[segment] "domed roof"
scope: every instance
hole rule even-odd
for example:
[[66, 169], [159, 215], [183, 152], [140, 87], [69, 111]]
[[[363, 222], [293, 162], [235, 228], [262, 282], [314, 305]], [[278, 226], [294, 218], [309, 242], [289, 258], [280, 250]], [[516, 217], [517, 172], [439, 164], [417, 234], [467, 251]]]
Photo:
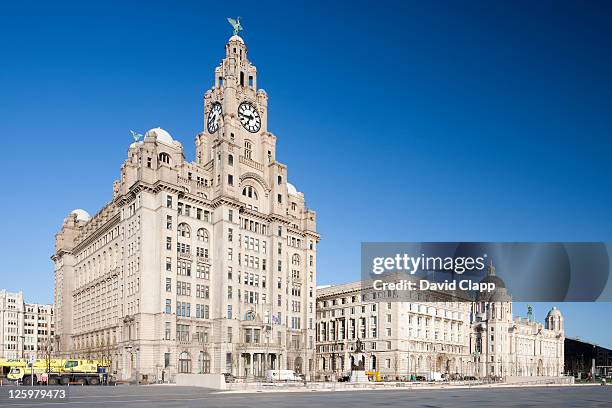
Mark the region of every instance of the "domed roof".
[[230, 37], [229, 42], [236, 41], [240, 42], [240, 43], [244, 44], [244, 41], [240, 36], [236, 35], [232, 35], [234, 36]]
[[292, 184], [288, 182], [287, 184], [288, 194], [295, 195], [299, 194], [295, 186]]
[[92, 218], [91, 217], [88, 212], [82, 209], [76, 209], [71, 212], [71, 213], [76, 215], [78, 221], [82, 221], [86, 222], [90, 220]]
[[556, 306], [552, 306], [554, 307], [548, 312], [547, 317], [552, 316], [557, 316], [561, 317], [562, 316], [560, 311], [559, 310]]
[[172, 138], [170, 134], [165, 130], [159, 127], [158, 127], [148, 130], [145, 134], [145, 138], [151, 136], [156, 136], [157, 141], [160, 142], [170, 145], [172, 145], [174, 140]]
[[489, 298], [489, 301], [494, 302], [509, 302], [512, 300], [505, 290], [496, 290], [491, 293], [491, 294]]
[[505, 285], [504, 281], [502, 279], [495, 275], [488, 275], [479, 282], [484, 283], [494, 283], [496, 289], [506, 288]]

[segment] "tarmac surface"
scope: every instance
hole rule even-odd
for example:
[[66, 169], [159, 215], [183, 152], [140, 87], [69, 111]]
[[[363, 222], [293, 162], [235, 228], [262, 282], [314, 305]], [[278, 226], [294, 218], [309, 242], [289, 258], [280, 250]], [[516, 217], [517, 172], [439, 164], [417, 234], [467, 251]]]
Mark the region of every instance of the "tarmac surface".
[[141, 408], [160, 407], [207, 407], [273, 408], [280, 407], [347, 407], [423, 407], [427, 408], [446, 407], [602, 407], [612, 407], [612, 386], [557, 386], [501, 388], [470, 388], [407, 390], [369, 390], [288, 392], [246, 393], [220, 393], [215, 390], [168, 385], [142, 386], [130, 386], [124, 385], [114, 387], [70, 386], [65, 400], [34, 400], [22, 398], [10, 400], [8, 392], [19, 388], [24, 390], [28, 387], [0, 387], [0, 407], [74, 407], [103, 408], [136, 407]]

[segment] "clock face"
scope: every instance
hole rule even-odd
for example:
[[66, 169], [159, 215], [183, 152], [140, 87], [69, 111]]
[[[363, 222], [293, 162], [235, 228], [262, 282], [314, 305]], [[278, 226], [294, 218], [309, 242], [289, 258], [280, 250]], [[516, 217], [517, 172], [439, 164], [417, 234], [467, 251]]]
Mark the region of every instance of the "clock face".
[[248, 102], [244, 102], [239, 105], [238, 112], [239, 118], [241, 122], [245, 129], [252, 133], [256, 133], [260, 129], [261, 125], [261, 119], [259, 113], [255, 107], [255, 106]]
[[220, 118], [222, 111], [222, 107], [220, 103], [214, 103], [211, 107], [208, 115], [207, 124], [207, 129], [210, 134], [215, 133], [219, 128], [219, 124]]

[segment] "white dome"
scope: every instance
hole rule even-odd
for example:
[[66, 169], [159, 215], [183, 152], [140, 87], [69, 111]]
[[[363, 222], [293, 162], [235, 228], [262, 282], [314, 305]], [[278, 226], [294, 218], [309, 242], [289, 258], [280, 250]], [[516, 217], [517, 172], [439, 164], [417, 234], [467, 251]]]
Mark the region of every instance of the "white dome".
[[552, 306], [554, 307], [549, 311], [547, 316], [561, 316], [561, 312], [557, 308], [556, 306]]
[[158, 142], [161, 142], [166, 144], [171, 145], [173, 144], [173, 140], [170, 134], [165, 130], [159, 127], [158, 127], [148, 130], [145, 134], [145, 139], [147, 136], [151, 136], [155, 135], [157, 139]]
[[288, 194], [294, 195], [298, 195], [298, 192], [295, 186], [288, 182], [287, 184]]
[[79, 221], [84, 221], [86, 222], [90, 220], [92, 218], [91, 217], [88, 212], [82, 209], [76, 209], [71, 212], [71, 214], [76, 214], [78, 222]]
[[229, 42], [233, 41], [237, 41], [243, 44], [244, 44], [244, 41], [240, 36], [236, 35], [232, 35], [234, 36], [230, 37]]

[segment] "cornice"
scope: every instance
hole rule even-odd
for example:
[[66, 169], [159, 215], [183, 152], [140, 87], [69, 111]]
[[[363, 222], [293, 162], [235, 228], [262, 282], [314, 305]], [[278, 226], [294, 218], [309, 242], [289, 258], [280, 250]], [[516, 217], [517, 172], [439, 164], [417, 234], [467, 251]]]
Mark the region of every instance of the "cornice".
[[109, 220], [100, 227], [95, 230], [76, 245], [73, 249], [73, 253], [77, 253], [89, 245], [98, 238], [109, 231], [119, 223], [120, 219], [120, 214], [118, 211], [110, 217]]
[[238, 202], [234, 199], [228, 196], [222, 195], [218, 197], [217, 197], [211, 201], [211, 206], [215, 209], [222, 205], [227, 205], [233, 208], [238, 209], [242, 206], [242, 203]]

